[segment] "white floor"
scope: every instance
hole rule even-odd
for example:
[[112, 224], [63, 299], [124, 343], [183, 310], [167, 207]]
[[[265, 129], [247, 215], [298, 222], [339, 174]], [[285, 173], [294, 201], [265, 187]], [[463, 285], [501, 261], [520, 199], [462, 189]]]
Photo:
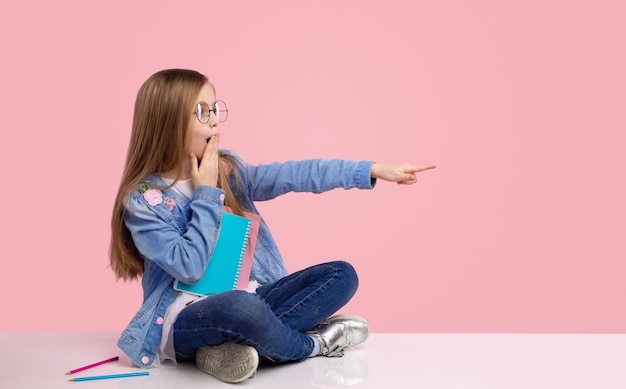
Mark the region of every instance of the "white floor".
[[[247, 388], [338, 388], [342, 387], [410, 389], [471, 389], [475, 388], [572, 389], [582, 388], [597, 389], [626, 388], [626, 334], [612, 335], [524, 334], [388, 334], [376, 333], [365, 343], [347, 352], [343, 358], [314, 358], [304, 362], [271, 367], [261, 366], [255, 377], [237, 386]], [[116, 347], [117, 333], [0, 333], [0, 388], [64, 388], [68, 387], [97, 388], [234, 388], [234, 384], [226, 384], [196, 370], [193, 365], [168, 366], [149, 370], [150, 376], [83, 382], [68, 382], [68, 378], [95, 375], [124, 373], [138, 371]], [[114, 356], [120, 356], [120, 360], [69, 376], [65, 375], [66, 371]]]

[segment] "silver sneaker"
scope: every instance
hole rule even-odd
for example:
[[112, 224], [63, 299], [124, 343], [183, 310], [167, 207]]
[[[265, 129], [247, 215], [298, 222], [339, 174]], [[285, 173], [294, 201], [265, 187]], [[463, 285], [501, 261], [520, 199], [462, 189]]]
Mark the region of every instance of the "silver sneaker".
[[369, 337], [370, 330], [368, 322], [364, 318], [354, 315], [336, 315], [322, 322], [306, 333], [306, 334], [314, 337], [319, 340], [321, 347], [320, 355], [331, 357], [339, 357], [343, 356], [345, 348], [354, 346], [362, 343]]
[[230, 383], [234, 383], [241, 382], [253, 376], [258, 368], [259, 362], [259, 358], [256, 349], [251, 346], [237, 344], [232, 342], [226, 342], [218, 346], [206, 346], [198, 349], [196, 353], [196, 365], [198, 369], [213, 376], [222, 381]]

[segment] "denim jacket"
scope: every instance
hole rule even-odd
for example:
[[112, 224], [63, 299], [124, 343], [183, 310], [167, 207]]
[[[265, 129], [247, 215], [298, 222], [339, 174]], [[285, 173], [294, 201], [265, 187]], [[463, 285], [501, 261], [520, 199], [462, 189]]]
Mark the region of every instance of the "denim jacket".
[[[142, 277], [143, 303], [119, 339], [118, 345], [131, 359], [134, 364], [141, 367], [148, 367], [153, 364], [162, 335], [163, 315], [179, 293], [172, 288], [175, 278], [187, 283], [197, 282], [204, 272], [212, 253], [219, 232], [224, 196], [223, 190], [210, 186], [195, 186], [191, 201], [171, 188], [146, 194], [146, 190], [167, 187], [166, 183], [157, 175], [149, 175], [139, 189], [131, 193], [126, 203], [125, 224], [132, 234], [133, 240], [144, 260], [144, 272]], [[258, 214], [254, 201], [269, 200], [289, 192], [306, 192], [319, 193], [338, 188], [372, 189], [376, 182], [370, 175], [373, 162], [319, 159], [252, 166], [244, 162], [239, 155], [231, 151], [221, 151], [235, 158], [241, 182], [238, 197], [245, 209]], [[251, 278], [261, 285], [275, 281], [287, 275], [281, 254], [266, 224], [262, 219], [255, 250]], [[151, 199], [149, 194], [156, 195], [156, 199]]]

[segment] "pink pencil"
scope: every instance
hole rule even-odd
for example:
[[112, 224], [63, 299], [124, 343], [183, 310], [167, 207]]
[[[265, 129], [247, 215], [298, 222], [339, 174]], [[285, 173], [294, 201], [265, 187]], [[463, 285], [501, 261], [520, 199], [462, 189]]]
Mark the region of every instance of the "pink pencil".
[[70, 375], [81, 371], [113, 361], [116, 361], [120, 358], [117, 356], [115, 357], [98, 362], [85, 366], [72, 370], [66, 373], [66, 375]]

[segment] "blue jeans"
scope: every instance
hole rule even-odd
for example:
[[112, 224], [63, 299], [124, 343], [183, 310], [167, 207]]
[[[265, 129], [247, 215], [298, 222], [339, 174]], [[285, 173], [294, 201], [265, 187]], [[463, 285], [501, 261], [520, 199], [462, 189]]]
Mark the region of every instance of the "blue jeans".
[[258, 352], [260, 356], [269, 358], [277, 362], [290, 361], [300, 361], [309, 357], [313, 349], [313, 340], [303, 333], [330, 316], [347, 303], [356, 292], [358, 285], [358, 279], [354, 268], [347, 262], [337, 261], [310, 267], [258, 288], [254, 294], [238, 290], [230, 291], [210, 296], [183, 309], [174, 324], [174, 344], [177, 360], [194, 360], [196, 350], [201, 347], [219, 345], [226, 341], [253, 346]]

